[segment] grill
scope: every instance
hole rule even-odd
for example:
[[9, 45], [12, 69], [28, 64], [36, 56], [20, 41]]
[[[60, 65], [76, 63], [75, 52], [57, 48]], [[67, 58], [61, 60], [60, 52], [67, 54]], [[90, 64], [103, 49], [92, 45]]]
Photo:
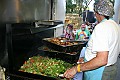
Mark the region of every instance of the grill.
[[[22, 27], [21, 29], [21, 24], [8, 24], [6, 25], [7, 37], [8, 50], [9, 64], [9, 68], [6, 73], [9, 77], [10, 75], [10, 80], [59, 80], [60, 78], [58, 77], [57, 79], [52, 77], [45, 76], [29, 73], [18, 71], [22, 65], [23, 65], [25, 61], [29, 59], [30, 57], [39, 55], [43, 56], [47, 56], [53, 58], [59, 59], [73, 64], [74, 63], [78, 60], [79, 56], [80, 50], [74, 55], [66, 54], [65, 52], [55, 51], [50, 51], [41, 49], [42, 45], [43, 47], [44, 45], [42, 42], [43, 38], [45, 38], [46, 36], [41, 36], [42, 35], [46, 32], [44, 31], [38, 32], [37, 30], [37, 33], [31, 34], [31, 28], [34, 28], [30, 25], [31, 26], [24, 26], [24, 30]], [[53, 32], [52, 28], [51, 30], [47, 30], [47, 33], [53, 33]], [[52, 36], [54, 35], [51, 34], [47, 35], [48, 38], [49, 37], [54, 37]]]

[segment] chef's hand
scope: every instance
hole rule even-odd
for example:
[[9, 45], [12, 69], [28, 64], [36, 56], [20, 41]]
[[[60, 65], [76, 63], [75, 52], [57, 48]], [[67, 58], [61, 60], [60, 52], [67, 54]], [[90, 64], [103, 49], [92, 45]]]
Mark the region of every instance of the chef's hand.
[[64, 73], [64, 77], [67, 78], [73, 78], [74, 76], [77, 72], [77, 66], [73, 66], [73, 67], [69, 69]]

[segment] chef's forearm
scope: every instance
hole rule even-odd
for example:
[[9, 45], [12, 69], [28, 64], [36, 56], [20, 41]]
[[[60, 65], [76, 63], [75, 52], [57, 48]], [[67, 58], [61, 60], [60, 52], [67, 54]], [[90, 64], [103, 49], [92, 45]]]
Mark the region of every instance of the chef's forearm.
[[99, 55], [87, 62], [80, 64], [80, 67], [81, 71], [82, 71], [92, 70], [98, 68], [107, 64], [107, 59], [108, 55], [107, 57], [107, 52], [105, 52]]
[[104, 65], [95, 61], [94, 60], [97, 60], [95, 59], [90, 61], [82, 64], [81, 65], [80, 67], [82, 68], [80, 68], [82, 72], [83, 71], [91, 70], [101, 67], [99, 66], [103, 66]]

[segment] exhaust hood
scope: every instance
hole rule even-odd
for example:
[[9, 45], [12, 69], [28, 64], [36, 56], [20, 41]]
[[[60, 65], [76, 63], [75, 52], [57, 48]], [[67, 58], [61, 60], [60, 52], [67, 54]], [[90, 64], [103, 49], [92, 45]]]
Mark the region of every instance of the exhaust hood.
[[24, 22], [22, 23], [26, 22], [29, 22], [39, 20], [50, 20], [51, 16], [51, 9], [52, 11], [51, 6], [51, 0], [1, 0], [0, 5], [0, 24], [1, 22], [4, 23], [19, 23]]

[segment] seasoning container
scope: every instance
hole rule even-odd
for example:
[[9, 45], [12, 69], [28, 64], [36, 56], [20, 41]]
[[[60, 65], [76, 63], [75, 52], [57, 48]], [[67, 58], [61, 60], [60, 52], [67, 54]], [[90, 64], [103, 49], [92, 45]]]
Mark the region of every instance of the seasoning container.
[[0, 80], [5, 80], [5, 68], [4, 68], [0, 66]]

